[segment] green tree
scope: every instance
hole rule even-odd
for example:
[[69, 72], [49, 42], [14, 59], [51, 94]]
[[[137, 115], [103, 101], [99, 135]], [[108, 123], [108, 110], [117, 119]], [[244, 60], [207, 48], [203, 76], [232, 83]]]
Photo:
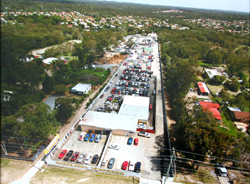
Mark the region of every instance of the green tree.
[[55, 89], [56, 94], [63, 95], [65, 93], [66, 89], [65, 85], [61, 84], [56, 85], [54, 87], [54, 91]]
[[222, 62], [223, 55], [222, 55], [220, 50], [218, 49], [212, 49], [214, 50], [210, 50], [207, 54], [205, 59], [207, 63], [214, 64], [221, 64]]
[[45, 77], [43, 83], [42, 82], [43, 87], [43, 91], [46, 93], [50, 93], [54, 88], [54, 86], [56, 83], [55, 79], [53, 77], [49, 77], [46, 72]]
[[23, 137], [35, 139], [47, 139], [50, 135], [54, 135], [55, 134], [59, 124], [58, 123], [55, 118], [55, 111], [51, 111], [50, 107], [42, 102], [40, 103], [32, 104], [28, 104], [21, 107], [16, 114], [16, 117], [19, 117], [21, 120], [21, 124], [20, 122], [18, 123], [20, 127], [19, 127], [18, 131], [14, 131], [14, 136], [19, 137]]
[[70, 99], [66, 98], [62, 98], [60, 97], [56, 99], [55, 104], [55, 109], [57, 113], [56, 116], [57, 120], [61, 122], [63, 124], [67, 122], [67, 121], [71, 116], [74, 110], [74, 108], [72, 107]]

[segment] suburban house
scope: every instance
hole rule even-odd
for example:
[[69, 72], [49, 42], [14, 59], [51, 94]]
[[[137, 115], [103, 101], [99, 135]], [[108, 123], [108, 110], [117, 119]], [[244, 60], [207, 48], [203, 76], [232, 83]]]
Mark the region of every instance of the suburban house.
[[222, 73], [221, 73], [215, 69], [211, 69], [205, 68], [204, 71], [209, 78], [212, 79], [214, 76], [219, 75], [217, 76], [222, 76]]
[[208, 96], [210, 92], [207, 86], [204, 82], [197, 82], [198, 88], [198, 94], [201, 95]]
[[212, 114], [216, 119], [217, 120], [222, 120], [222, 118], [220, 112], [219, 113], [220, 105], [218, 103], [203, 101], [199, 101], [199, 103], [204, 110], [206, 109], [212, 113]]
[[91, 91], [91, 84], [87, 84], [79, 83], [77, 85], [72, 88], [71, 87], [71, 92], [76, 94], [83, 95], [81, 94], [86, 94]]

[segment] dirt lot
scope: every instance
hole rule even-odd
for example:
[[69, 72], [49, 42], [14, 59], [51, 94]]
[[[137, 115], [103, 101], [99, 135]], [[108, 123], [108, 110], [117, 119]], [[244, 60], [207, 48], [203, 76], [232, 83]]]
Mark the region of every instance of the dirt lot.
[[70, 184], [81, 183], [85, 183], [112, 184], [134, 184], [139, 183], [138, 178], [128, 177], [116, 175], [101, 173], [93, 171], [87, 171], [89, 170], [83, 171], [79, 170], [75, 169], [75, 170], [64, 168], [52, 166], [45, 165], [44, 170], [45, 168], [44, 172], [38, 172], [30, 181], [30, 183], [43, 184], [52, 183], [65, 184], [72, 183]]
[[106, 64], [118, 64], [122, 62], [126, 59], [127, 55], [120, 55], [120, 53], [119, 52], [115, 53], [117, 52], [106, 52], [103, 57], [104, 58], [99, 58], [94, 61], [101, 64], [104, 64], [104, 61], [107, 61]]
[[33, 164], [33, 162], [19, 160], [15, 160], [3, 158], [1, 158], [1, 184], [5, 184], [13, 182], [16, 180], [20, 179], [32, 166]]

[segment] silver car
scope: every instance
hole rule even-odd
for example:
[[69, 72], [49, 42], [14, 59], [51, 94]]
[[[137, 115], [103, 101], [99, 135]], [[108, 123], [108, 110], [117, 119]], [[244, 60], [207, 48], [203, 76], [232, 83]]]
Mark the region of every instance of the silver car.
[[83, 159], [84, 159], [85, 155], [86, 154], [82, 153], [77, 160], [77, 163], [82, 163]]

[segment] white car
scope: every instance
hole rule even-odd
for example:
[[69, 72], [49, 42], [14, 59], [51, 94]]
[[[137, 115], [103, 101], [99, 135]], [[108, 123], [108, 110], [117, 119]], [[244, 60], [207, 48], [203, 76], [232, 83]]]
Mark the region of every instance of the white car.
[[88, 154], [84, 162], [84, 164], [89, 164], [91, 160], [92, 156], [92, 154]]
[[109, 148], [117, 150], [119, 150], [120, 147], [117, 145], [112, 145], [112, 143], [109, 147]]
[[129, 164], [128, 170], [130, 171], [134, 171], [135, 165], [136, 164], [130, 161]]
[[77, 162], [77, 163], [81, 163], [83, 160], [85, 156], [85, 154], [83, 153], [78, 157]]
[[107, 164], [108, 160], [103, 160], [101, 164], [101, 166], [105, 166]]
[[140, 136], [146, 137], [149, 138], [152, 136], [148, 133], [143, 131], [141, 131], [137, 134]]

